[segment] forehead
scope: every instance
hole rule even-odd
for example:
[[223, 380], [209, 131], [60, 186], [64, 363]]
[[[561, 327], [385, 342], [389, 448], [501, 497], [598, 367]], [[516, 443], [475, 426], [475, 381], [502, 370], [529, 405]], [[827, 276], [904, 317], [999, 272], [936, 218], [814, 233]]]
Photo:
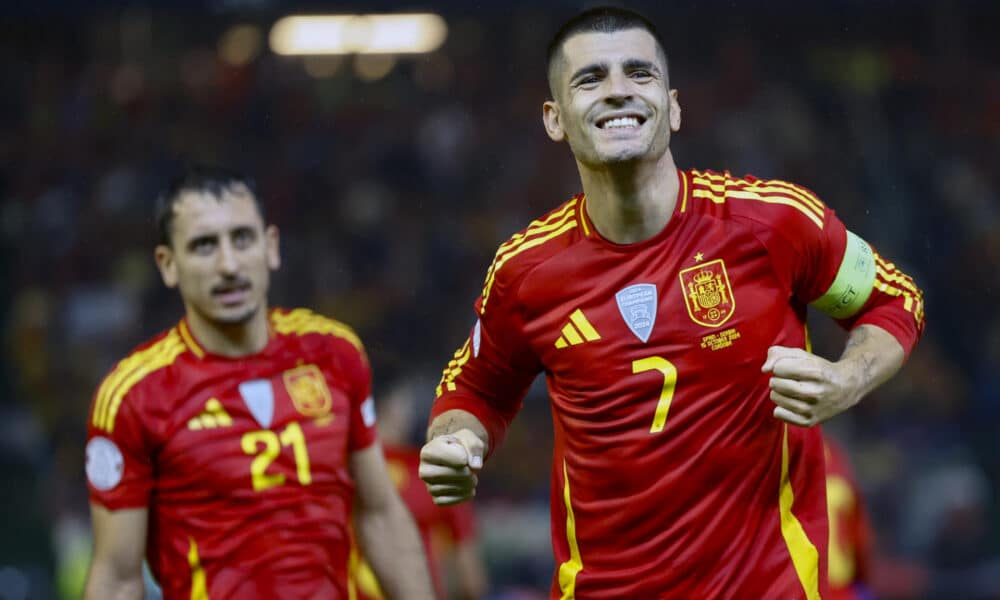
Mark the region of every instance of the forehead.
[[181, 238], [226, 231], [236, 227], [259, 227], [263, 225], [261, 216], [249, 190], [237, 187], [224, 190], [220, 197], [208, 192], [189, 190], [181, 193], [174, 205], [173, 234]]
[[598, 32], [586, 32], [573, 35], [564, 42], [562, 52], [566, 67], [564, 76], [568, 77], [579, 68], [591, 64], [619, 64], [629, 60], [645, 60], [663, 67], [657, 41], [649, 32], [640, 28], [633, 28], [608, 33]]

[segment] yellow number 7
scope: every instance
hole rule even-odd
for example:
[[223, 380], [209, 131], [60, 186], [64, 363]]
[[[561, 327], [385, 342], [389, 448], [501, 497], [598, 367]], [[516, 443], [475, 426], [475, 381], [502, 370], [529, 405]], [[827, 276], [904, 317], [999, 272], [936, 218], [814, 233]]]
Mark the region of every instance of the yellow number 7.
[[677, 371], [675, 366], [663, 357], [652, 356], [632, 361], [632, 368], [633, 374], [655, 370], [660, 372], [664, 379], [662, 390], [656, 408], [652, 425], [649, 433], [657, 433], [663, 430], [667, 418], [677, 381]]

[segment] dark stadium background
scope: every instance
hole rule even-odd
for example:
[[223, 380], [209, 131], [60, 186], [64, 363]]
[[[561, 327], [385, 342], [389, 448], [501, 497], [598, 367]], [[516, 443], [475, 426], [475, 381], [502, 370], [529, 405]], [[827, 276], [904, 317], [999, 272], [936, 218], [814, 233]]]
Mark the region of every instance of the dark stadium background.
[[[274, 0], [138, 1], [6, 2], [0, 9], [0, 319], [3, 356], [0, 383], [0, 598], [71, 598], [89, 557], [88, 517], [82, 455], [88, 400], [100, 377], [134, 345], [180, 318], [180, 301], [160, 284], [152, 260], [151, 202], [158, 188], [188, 160], [227, 164], [253, 174], [283, 236], [284, 266], [273, 285], [274, 304], [308, 306], [352, 324], [365, 340], [374, 365], [376, 394], [402, 380], [416, 384], [425, 411], [441, 369], [473, 324], [472, 304], [498, 242], [577, 191], [576, 172], [567, 148], [547, 141], [539, 119], [546, 93], [543, 47], [560, 20], [587, 4], [576, 2], [281, 2]], [[873, 585], [887, 598], [1000, 598], [1000, 167], [1000, 2], [758, 2], [632, 2], [658, 23], [667, 41], [673, 87], [679, 87], [684, 123], [672, 146], [679, 165], [790, 179], [815, 190], [857, 232], [916, 279], [926, 292], [927, 334], [899, 377], [825, 428], [846, 445], [857, 469], [878, 536], [881, 557]], [[548, 587], [551, 570], [547, 508], [550, 418], [543, 387], [537, 388], [482, 480], [478, 503], [483, 553], [489, 564], [493, 598], [534, 598]], [[275, 56], [267, 48], [267, 32], [277, 18], [291, 13], [404, 11], [436, 11], [449, 23], [445, 44], [432, 54], [399, 58], [385, 75], [385, 59], [306, 60]], [[261, 48], [241, 65], [226, 62], [219, 42], [235, 24], [258, 27]], [[817, 319], [812, 332], [819, 352], [834, 357], [844, 336], [827, 322]]]

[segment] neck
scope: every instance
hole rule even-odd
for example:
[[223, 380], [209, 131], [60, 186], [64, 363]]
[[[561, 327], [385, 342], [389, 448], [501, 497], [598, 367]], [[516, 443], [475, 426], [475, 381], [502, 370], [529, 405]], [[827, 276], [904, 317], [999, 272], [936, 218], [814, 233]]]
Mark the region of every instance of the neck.
[[675, 164], [668, 148], [656, 163], [641, 163], [594, 168], [578, 163], [583, 188], [587, 201], [587, 212], [596, 229], [605, 239], [618, 244], [628, 244], [643, 241], [656, 235], [667, 225], [676, 204], [679, 182]]
[[186, 315], [187, 324], [192, 334], [199, 344], [209, 353], [230, 358], [244, 357], [260, 352], [268, 343], [269, 335], [267, 311], [266, 307], [260, 307], [247, 321], [229, 324], [214, 322], [188, 307]]

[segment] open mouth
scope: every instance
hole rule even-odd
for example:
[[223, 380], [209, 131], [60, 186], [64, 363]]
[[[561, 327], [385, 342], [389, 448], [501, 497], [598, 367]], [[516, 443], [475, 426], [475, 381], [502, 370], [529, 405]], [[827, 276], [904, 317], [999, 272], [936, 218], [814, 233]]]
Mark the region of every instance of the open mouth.
[[621, 130], [637, 128], [644, 124], [646, 120], [643, 116], [636, 114], [620, 114], [616, 115], [609, 115], [598, 120], [596, 124], [598, 128], [605, 130]]

